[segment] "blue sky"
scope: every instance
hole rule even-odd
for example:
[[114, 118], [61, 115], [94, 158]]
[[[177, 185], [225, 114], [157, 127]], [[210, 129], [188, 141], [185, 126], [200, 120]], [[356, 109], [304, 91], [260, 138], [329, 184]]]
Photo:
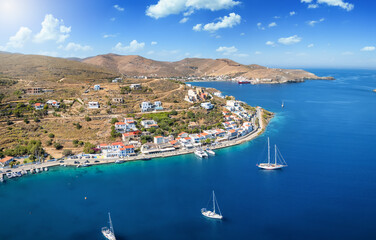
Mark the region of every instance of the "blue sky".
[[376, 15], [372, 13], [376, 6], [376, 1], [336, 0], [178, 0], [99, 0], [95, 1], [73, 0], [58, 1], [54, 0], [0, 0], [0, 50], [4, 51], [65, 57], [84, 57], [113, 52], [124, 55], [135, 54], [157, 60], [175, 61], [188, 57], [219, 58], [229, 58], [244, 64], [255, 63], [272, 67], [321, 67], [376, 68]]

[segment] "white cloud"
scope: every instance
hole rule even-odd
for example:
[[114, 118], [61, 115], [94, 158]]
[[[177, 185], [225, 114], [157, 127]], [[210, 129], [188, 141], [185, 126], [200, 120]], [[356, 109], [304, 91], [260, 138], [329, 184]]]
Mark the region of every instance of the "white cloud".
[[263, 30], [265, 30], [265, 28], [263, 27], [261, 22], [257, 23], [257, 25], [258, 29]]
[[196, 24], [193, 28], [194, 31], [201, 31], [202, 28], [202, 24]]
[[276, 19], [280, 19], [280, 16], [275, 16], [272, 18]]
[[294, 11], [292, 11], [288, 14], [291, 16], [296, 15], [296, 12]]
[[53, 40], [59, 43], [64, 42], [69, 36], [70, 31], [71, 33], [71, 27], [66, 27], [64, 24], [63, 20], [60, 20], [56, 18], [54, 18], [52, 14], [48, 14], [46, 15], [45, 16], [44, 21], [41, 23], [42, 27], [41, 31], [34, 36], [34, 41], [38, 43], [41, 43], [46, 41]]
[[259, 51], [257, 51], [253, 54], [257, 55], [261, 55], [263, 53]]
[[151, 44], [152, 45], [157, 45], [157, 42], [156, 41], [152, 41]]
[[302, 38], [297, 36], [298, 35], [294, 35], [286, 38], [280, 38], [279, 37], [278, 42], [285, 45], [290, 45], [298, 43], [302, 40]]
[[178, 14], [185, 11], [185, 16], [191, 15], [195, 10], [206, 9], [213, 11], [224, 9], [228, 9], [240, 4], [240, 2], [231, 0], [159, 0], [157, 4], [148, 6], [146, 10], [146, 15], [152, 17], [156, 19], [160, 18], [165, 17], [172, 14]]
[[234, 46], [228, 47], [222, 46], [216, 49], [217, 52], [221, 52], [224, 55], [229, 55], [237, 52], [239, 50]]
[[185, 23], [190, 19], [187, 17], [182, 18], [179, 22], [180, 23]]
[[270, 23], [268, 26], [269, 28], [277, 26], [278, 25], [274, 22]]
[[269, 46], [273, 46], [273, 47], [277, 45], [272, 41], [267, 41], [265, 44]]
[[317, 20], [308, 21], [307, 24], [313, 27], [315, 24], [325, 21], [325, 19], [323, 18], [319, 19], [321, 20], [315, 21]]
[[[93, 50], [90, 46], [86, 45], [81, 45], [76, 43], [70, 42], [70, 44], [69, 42], [65, 48], [62, 48], [66, 51], [89, 51]], [[61, 48], [60, 45], [59, 48]]]
[[120, 11], [124, 11], [124, 8], [123, 8], [116, 4], [117, 5], [112, 6], [117, 10]]
[[344, 52], [342, 52], [342, 55], [349, 56], [347, 55], [352, 55], [355, 53], [348, 51]]
[[373, 46], [366, 46], [362, 48], [361, 51], [374, 51], [376, 48]]
[[206, 24], [205, 24], [203, 28], [201, 28], [201, 24], [197, 24], [193, 29], [193, 30], [198, 31], [202, 30], [212, 32], [219, 30], [217, 29], [226, 28], [231, 28], [236, 25], [240, 24], [241, 20], [241, 16], [237, 14], [233, 13], [230, 13], [229, 16], [224, 16], [223, 18], [219, 18], [219, 21], [215, 23], [214, 22]]
[[103, 38], [112, 38], [116, 37], [116, 34], [107, 34], [103, 35]]
[[0, 46], [0, 50], [6, 51], [7, 50], [10, 48], [18, 49], [23, 47], [26, 42], [31, 38], [31, 34], [32, 32], [29, 28], [25, 27], [21, 27], [14, 36], [11, 36], [8, 41], [4, 47]]
[[318, 5], [321, 4], [326, 4], [329, 6], [337, 6], [341, 8], [347, 10], [345, 11], [349, 11], [353, 10], [354, 6], [355, 5], [347, 2], [344, 2], [344, 0], [317, 0], [316, 3], [313, 3], [313, 0], [301, 0], [302, 3], [309, 3], [308, 8], [318, 8]]
[[354, 5], [350, 3], [345, 2], [342, 0], [317, 0], [318, 5], [319, 4], [323, 4], [324, 3], [330, 6], [337, 6], [342, 8], [348, 11], [351, 11], [354, 7]]
[[113, 18], [110, 19], [110, 21], [115, 21], [117, 19], [113, 17]]
[[152, 49], [151, 51], [148, 51], [147, 54], [150, 55], [154, 54], [155, 53]]
[[308, 7], [310, 9], [315, 9], [319, 7], [318, 4], [309, 4]]
[[244, 36], [246, 34], [244, 33], [240, 33], [240, 36]]
[[125, 46], [121, 43], [120, 42], [116, 44], [116, 46], [112, 49], [119, 52], [135, 52], [143, 49], [145, 45], [145, 43], [144, 42], [140, 43], [137, 42], [137, 40], [132, 40], [129, 45]]
[[310, 48], [314, 47], [314, 44], [310, 44], [306, 47]]

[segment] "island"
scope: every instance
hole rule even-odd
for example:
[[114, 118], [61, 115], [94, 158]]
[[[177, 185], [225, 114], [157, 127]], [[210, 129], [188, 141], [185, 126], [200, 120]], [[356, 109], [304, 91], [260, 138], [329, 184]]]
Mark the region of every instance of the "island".
[[21, 65], [29, 71], [19, 71], [10, 67], [1, 69], [0, 110], [1, 115], [0, 124], [0, 146], [0, 176], [3, 180], [5, 175], [10, 178], [47, 170], [54, 166], [64, 166], [85, 167], [100, 164], [152, 159], [194, 153], [198, 148], [214, 150], [243, 143], [256, 137], [264, 131], [273, 114], [259, 106], [251, 106], [244, 102], [238, 100], [233, 96], [224, 96], [218, 89], [195, 87], [184, 82], [167, 78], [148, 78], [136, 77], [130, 78], [120, 75], [105, 68], [66, 59], [24, 55], [15, 55], [3, 61], [10, 66], [12, 61], [14, 68], [21, 67], [16, 64], [27, 58]]

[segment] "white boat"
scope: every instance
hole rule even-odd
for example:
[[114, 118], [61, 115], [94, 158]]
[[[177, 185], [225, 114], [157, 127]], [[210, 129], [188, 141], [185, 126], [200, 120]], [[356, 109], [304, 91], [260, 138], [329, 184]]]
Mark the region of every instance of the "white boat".
[[126, 161], [124, 160], [118, 159], [114, 162], [118, 164], [123, 163]]
[[110, 215], [110, 213], [108, 213], [109, 217], [109, 221], [110, 227], [111, 228], [105, 227], [102, 228], [102, 233], [106, 239], [111, 240], [116, 240], [116, 237], [115, 236], [113, 227]]
[[35, 171], [37, 173], [39, 173], [40, 169], [39, 171], [39, 168], [36, 168]]
[[215, 152], [209, 148], [208, 147], [205, 151], [210, 155], [215, 156]]
[[282, 101], [281, 107], [284, 108], [284, 102]]
[[287, 165], [282, 155], [277, 148], [276, 144], [275, 147], [275, 151], [274, 162], [271, 162], [270, 157], [270, 146], [269, 137], [268, 139], [268, 161], [265, 163], [260, 163], [256, 164], [259, 168], [267, 170], [273, 170], [280, 169], [284, 167], [287, 167]]
[[209, 157], [208, 156], [208, 154], [200, 148], [196, 149], [194, 153], [195, 153], [195, 155], [201, 158]]
[[[212, 211], [205, 209], [207, 208], [202, 208], [201, 211], [202, 215], [208, 218], [215, 219], [219, 219], [219, 220], [223, 218], [223, 217], [219, 208], [218, 202], [217, 202], [214, 191], [213, 192], [212, 201], [213, 205], [213, 209]], [[219, 213], [216, 212], [216, 205], [218, 210]]]
[[0, 182], [3, 183], [5, 181], [3, 176], [0, 177]]
[[46, 167], [45, 166], [44, 171], [48, 171], [48, 168]]

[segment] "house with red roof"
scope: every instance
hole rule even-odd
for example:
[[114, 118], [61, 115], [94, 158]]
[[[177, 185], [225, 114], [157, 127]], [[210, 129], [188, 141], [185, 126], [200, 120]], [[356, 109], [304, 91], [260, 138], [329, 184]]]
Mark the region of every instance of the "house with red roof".
[[14, 161], [14, 157], [10, 156], [7, 156], [1, 159], [0, 160], [0, 167], [4, 167], [9, 165], [10, 163], [10, 162]]
[[44, 108], [44, 104], [42, 103], [35, 103], [34, 106], [36, 110], [42, 110]]

